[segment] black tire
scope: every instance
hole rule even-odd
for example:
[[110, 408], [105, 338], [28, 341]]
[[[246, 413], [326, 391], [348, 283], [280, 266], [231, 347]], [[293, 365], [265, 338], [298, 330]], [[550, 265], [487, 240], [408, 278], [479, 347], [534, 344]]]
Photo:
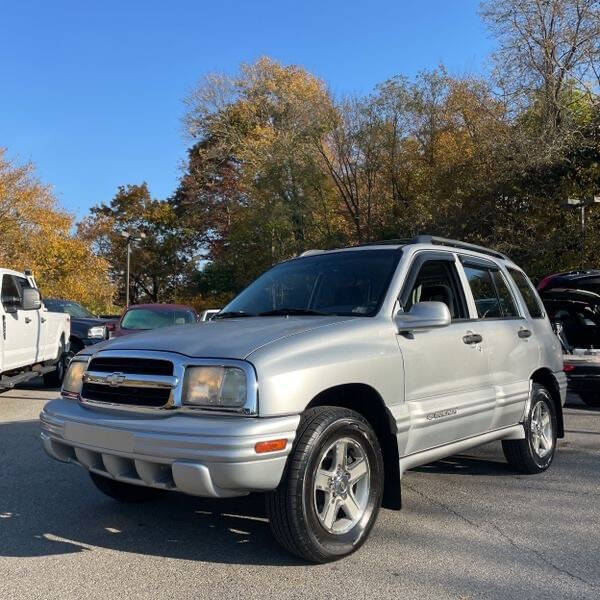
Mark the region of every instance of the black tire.
[[[527, 474], [535, 474], [545, 471], [553, 461], [556, 450], [557, 440], [557, 422], [554, 404], [550, 392], [542, 385], [535, 383], [533, 384], [531, 405], [524, 424], [525, 432], [525, 439], [517, 440], [502, 440], [503, 451], [507, 461], [514, 469]], [[533, 417], [539, 414], [547, 415], [549, 419], [545, 426], [538, 426], [537, 419]], [[544, 448], [540, 448], [542, 444], [538, 441], [543, 430]]]
[[580, 392], [579, 395], [581, 399], [587, 406], [595, 408], [600, 408], [600, 393], [590, 392]]
[[56, 369], [43, 375], [43, 382], [46, 387], [60, 387], [62, 384], [68, 363], [66, 361], [66, 355], [64, 343], [61, 339], [61, 343], [59, 347], [58, 358], [56, 362]]
[[[356, 551], [366, 540], [376, 520], [381, 503], [384, 481], [383, 457], [377, 437], [369, 423], [358, 413], [341, 407], [319, 407], [306, 411], [302, 418], [283, 478], [277, 489], [266, 496], [266, 505], [272, 532], [277, 541], [290, 552], [313, 563], [323, 563], [339, 559]], [[339, 446], [344, 448], [344, 469], [333, 470], [335, 466], [332, 461], [330, 472], [337, 475], [329, 479], [328, 492], [316, 488], [317, 470], [322, 476], [325, 471], [323, 465], [334, 456]], [[324, 514], [330, 501], [335, 525], [341, 528], [335, 532], [328, 530], [319, 511], [319, 503]], [[349, 478], [354, 466], [364, 463], [360, 483], [353, 483]], [[347, 510], [344, 503], [351, 503], [356, 510], [354, 519]]]
[[162, 495], [162, 491], [152, 488], [118, 481], [90, 472], [90, 476], [92, 481], [99, 490], [107, 496], [120, 502], [127, 503], [139, 503], [157, 499]]

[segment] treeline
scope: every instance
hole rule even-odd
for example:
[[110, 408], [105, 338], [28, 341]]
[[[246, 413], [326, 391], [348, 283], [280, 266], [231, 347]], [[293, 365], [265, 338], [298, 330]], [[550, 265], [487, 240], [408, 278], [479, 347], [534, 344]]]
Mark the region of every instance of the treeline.
[[485, 77], [452, 75], [441, 66], [412, 78], [399, 75], [379, 84], [368, 96], [336, 98], [324, 82], [299, 66], [283, 65], [267, 57], [241, 67], [235, 75], [211, 74], [200, 83], [186, 101], [185, 129], [192, 141], [184, 174], [170, 199], [153, 199], [146, 184], [123, 186], [109, 204], [97, 206], [79, 226], [78, 237], [110, 265], [110, 278], [118, 287], [117, 298], [124, 296], [125, 232], [145, 232], [133, 252], [132, 300], [189, 301], [199, 306], [220, 305], [268, 266], [312, 248], [329, 248], [429, 233], [491, 246], [509, 254], [534, 277], [583, 265], [600, 267], [600, 208], [588, 210], [586, 252], [580, 248], [579, 214], [560, 206], [568, 197], [589, 198], [600, 194], [600, 106], [598, 99], [600, 64], [600, 18], [597, 0], [510, 0], [482, 3], [480, 14], [499, 43], [492, 73]]

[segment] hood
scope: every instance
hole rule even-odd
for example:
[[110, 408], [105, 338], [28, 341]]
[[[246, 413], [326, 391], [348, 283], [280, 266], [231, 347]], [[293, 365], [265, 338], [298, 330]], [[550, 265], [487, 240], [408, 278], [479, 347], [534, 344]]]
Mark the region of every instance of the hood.
[[192, 357], [243, 359], [259, 348], [275, 341], [315, 329], [350, 320], [355, 317], [325, 316], [312, 317], [304, 316], [292, 316], [288, 317], [251, 317], [236, 319], [226, 319], [157, 329], [116, 338], [94, 346], [93, 351], [108, 349], [113, 350], [142, 350], [175, 352]]
[[107, 319], [97, 318], [87, 318], [71, 317], [71, 323], [74, 324], [80, 325], [83, 327], [90, 327], [104, 325], [107, 321]]

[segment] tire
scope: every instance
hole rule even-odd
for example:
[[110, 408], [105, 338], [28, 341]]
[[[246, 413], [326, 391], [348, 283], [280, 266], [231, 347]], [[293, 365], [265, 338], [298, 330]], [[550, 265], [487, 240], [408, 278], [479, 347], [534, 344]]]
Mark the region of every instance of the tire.
[[590, 392], [580, 392], [579, 395], [581, 399], [587, 406], [596, 408], [600, 407], [600, 393]]
[[377, 437], [369, 423], [356, 412], [341, 407], [318, 407], [305, 412], [299, 426], [296, 438], [281, 482], [277, 489], [266, 496], [266, 505], [272, 532], [277, 541], [291, 553], [313, 563], [323, 563], [339, 559], [356, 551], [366, 540], [376, 520], [381, 503], [384, 481], [383, 457]]
[[531, 474], [539, 473], [545, 471], [553, 461], [556, 450], [557, 438], [557, 422], [554, 405], [550, 392], [542, 385], [534, 383], [532, 390], [532, 399], [530, 409], [524, 424], [525, 432], [525, 439], [517, 440], [502, 440], [503, 451], [507, 461], [512, 467], [521, 472]]
[[157, 499], [162, 495], [161, 490], [118, 481], [90, 472], [90, 478], [97, 488], [99, 490], [107, 496], [120, 502], [127, 503], [139, 503]]
[[46, 387], [61, 387], [68, 363], [66, 361], [66, 355], [63, 342], [62, 341], [59, 347], [58, 358], [56, 362], [56, 370], [43, 374], [43, 382]]

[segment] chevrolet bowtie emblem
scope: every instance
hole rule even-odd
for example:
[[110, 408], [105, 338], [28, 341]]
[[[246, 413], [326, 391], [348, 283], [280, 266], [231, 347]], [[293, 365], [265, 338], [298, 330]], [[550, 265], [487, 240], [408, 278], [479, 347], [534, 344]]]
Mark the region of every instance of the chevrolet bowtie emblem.
[[123, 383], [126, 379], [126, 377], [123, 373], [119, 372], [115, 372], [107, 376], [105, 380], [108, 385], [112, 387], [116, 387]]

